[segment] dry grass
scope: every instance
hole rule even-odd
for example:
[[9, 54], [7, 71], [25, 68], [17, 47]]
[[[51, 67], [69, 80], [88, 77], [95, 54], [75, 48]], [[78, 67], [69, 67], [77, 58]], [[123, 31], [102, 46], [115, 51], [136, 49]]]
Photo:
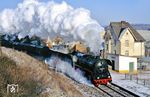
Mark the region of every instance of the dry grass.
[[[37, 89], [40, 89], [41, 86], [39, 85], [37, 81], [33, 80], [34, 79], [30, 76], [30, 72], [27, 71], [30, 71], [26, 68], [21, 68], [17, 67], [15, 62], [14, 61], [10, 59], [5, 56], [0, 56], [0, 97], [33, 97], [37, 96], [38, 92], [41, 92]], [[10, 94], [10, 92], [8, 96], [7, 92], [7, 84], [18, 84], [19, 86], [19, 92], [16, 94]]]
[[[17, 66], [20, 70], [16, 71], [11, 68], [12, 75], [15, 76], [17, 72], [18, 74], [19, 73], [21, 77], [19, 79], [17, 74], [17, 77], [16, 75], [17, 81], [17, 83], [22, 83], [21, 86], [23, 83], [22, 80], [28, 80], [28, 82], [24, 85], [27, 86], [33, 86], [31, 87], [39, 86], [35, 88], [37, 89], [31, 88], [31, 90], [30, 91], [26, 91], [25, 93], [29, 92], [30, 94], [34, 94], [34, 96], [30, 96], [28, 95], [23, 97], [36, 97], [37, 95], [40, 97], [83, 97], [83, 95], [80, 91], [76, 89], [74, 85], [70, 83], [70, 80], [68, 80], [62, 75], [53, 71], [54, 70], [49, 70], [48, 66], [40, 61], [39, 61], [28, 55], [24, 53], [14, 50], [2, 47], [2, 52], [10, 59], [15, 61]], [[25, 89], [23, 88], [21, 88], [21, 91], [25, 91]]]

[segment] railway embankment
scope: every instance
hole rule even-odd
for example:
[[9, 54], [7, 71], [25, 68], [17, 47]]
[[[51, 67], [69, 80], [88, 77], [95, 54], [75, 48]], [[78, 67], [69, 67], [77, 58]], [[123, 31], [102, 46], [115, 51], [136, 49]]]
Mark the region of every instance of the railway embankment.
[[[60, 74], [56, 73], [52, 70], [49, 70], [47, 65], [42, 62], [37, 60], [34, 58], [30, 56], [25, 53], [21, 52], [11, 49], [3, 47], [2, 48], [2, 54], [6, 56], [10, 59], [14, 61], [15, 62], [17, 67], [22, 69], [23, 70], [27, 70], [23, 72], [25, 73], [22, 77], [22, 79], [26, 77], [26, 76], [30, 76], [39, 86], [40, 84], [40, 88], [38, 93], [39, 95], [37, 96], [52, 97], [68, 96], [72, 97], [74, 96], [79, 97], [83, 97], [84, 95], [79, 91], [70, 83], [62, 76]], [[19, 87], [23, 87], [17, 82], [19, 82], [19, 78], [14, 84], [18, 84]], [[20, 90], [19, 92], [21, 92]]]
[[[43, 97], [104, 97], [105, 95], [104, 93], [98, 90], [94, 87], [93, 86], [89, 86], [82, 84], [79, 83], [69, 78], [63, 74], [59, 72], [55, 72], [54, 70], [49, 68], [45, 63], [38, 60], [34, 58], [23, 52], [20, 52], [13, 49], [2, 47], [2, 56], [5, 56], [11, 60], [13, 60], [15, 63], [17, 68], [20, 68], [20, 72], [22, 72], [23, 70], [23, 74], [21, 75], [20, 79], [15, 79], [15, 83], [11, 83], [12, 84], [18, 84], [19, 88], [19, 92], [21, 93], [20, 89], [22, 86], [23, 85], [19, 83], [20, 80], [26, 78], [30, 78], [31, 81], [33, 81], [33, 83], [29, 84], [30, 82], [27, 81], [26, 84], [28, 85], [37, 84], [34, 86], [39, 86], [37, 91], [32, 91], [32, 94], [35, 94], [36, 92], [36, 96]], [[10, 83], [8, 83], [6, 81], [4, 89], [5, 88], [7, 88], [6, 85]], [[30, 96], [29, 92], [25, 94], [28, 96]], [[18, 74], [16, 71], [15, 76], [18, 76]], [[22, 73], [18, 73], [20, 74]]]

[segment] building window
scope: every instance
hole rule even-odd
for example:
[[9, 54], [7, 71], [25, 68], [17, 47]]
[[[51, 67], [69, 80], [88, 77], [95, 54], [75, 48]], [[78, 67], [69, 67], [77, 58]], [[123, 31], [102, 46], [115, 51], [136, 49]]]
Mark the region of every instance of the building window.
[[106, 50], [108, 50], [108, 44], [106, 44]]
[[127, 49], [125, 52], [126, 57], [127, 56], [129, 56], [129, 51]]
[[116, 50], [114, 50], [114, 54], [116, 54]]
[[129, 47], [129, 40], [125, 40], [125, 46], [128, 47]]

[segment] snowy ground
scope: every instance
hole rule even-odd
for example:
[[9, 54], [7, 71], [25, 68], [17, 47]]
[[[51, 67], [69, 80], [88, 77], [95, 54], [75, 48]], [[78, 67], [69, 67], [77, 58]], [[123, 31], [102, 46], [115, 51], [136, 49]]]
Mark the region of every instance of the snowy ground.
[[[132, 79], [133, 80], [130, 80], [130, 76], [126, 76], [126, 77], [125, 79], [125, 74], [121, 74], [110, 70], [110, 72], [112, 76], [113, 80], [112, 82], [120, 86], [124, 87], [124, 88], [129, 90], [137, 94], [141, 97], [150, 97], [150, 73], [146, 72], [148, 74], [143, 73], [145, 74], [138, 75], [134, 75]], [[137, 79], [137, 78], [139, 78], [138, 82]], [[145, 78], [145, 83], [144, 81]]]

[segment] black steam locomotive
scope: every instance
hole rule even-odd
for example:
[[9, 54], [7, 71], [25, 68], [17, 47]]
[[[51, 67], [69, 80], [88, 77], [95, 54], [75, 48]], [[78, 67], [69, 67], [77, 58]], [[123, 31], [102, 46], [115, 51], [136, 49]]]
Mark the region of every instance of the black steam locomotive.
[[75, 67], [77, 67], [85, 71], [88, 76], [91, 80], [95, 86], [97, 86], [101, 84], [102, 84], [106, 85], [112, 81], [112, 79], [109, 71], [108, 70], [108, 64], [111, 64], [110, 60], [106, 59], [100, 59], [99, 56], [95, 56], [89, 55], [74, 51], [75, 52], [70, 53], [73, 55], [73, 59], [75, 63]]
[[100, 84], [104, 84], [106, 85], [107, 83], [112, 81], [111, 75], [110, 74], [108, 70], [108, 64], [112, 64], [111, 63], [109, 60], [105, 59], [100, 59], [100, 58], [96, 56], [88, 55], [78, 52], [75, 51], [69, 54], [66, 54], [51, 50], [43, 43], [41, 41], [39, 38], [35, 37], [29, 38], [27, 35], [26, 37], [19, 40], [17, 36], [18, 35], [3, 35], [0, 37], [1, 41], [1, 45], [6, 47], [13, 48], [17, 50], [27, 52], [25, 53], [37, 55], [45, 57], [52, 57], [54, 56], [62, 60], [63, 61], [70, 63], [72, 66], [77, 67], [85, 71], [88, 77], [91, 79], [95, 86], [98, 86]]

